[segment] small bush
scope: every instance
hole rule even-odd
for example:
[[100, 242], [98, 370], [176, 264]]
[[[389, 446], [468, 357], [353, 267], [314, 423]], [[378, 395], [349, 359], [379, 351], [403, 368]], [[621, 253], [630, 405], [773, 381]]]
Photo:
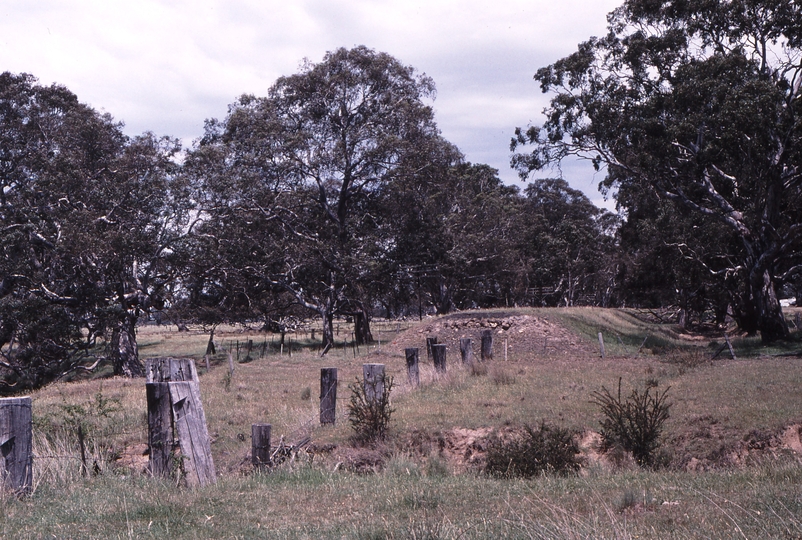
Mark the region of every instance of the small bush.
[[670, 404], [665, 400], [670, 387], [661, 393], [651, 384], [647, 384], [644, 392], [634, 389], [624, 402], [621, 397], [621, 378], [619, 384], [617, 397], [612, 395], [605, 387], [592, 393], [592, 402], [599, 406], [605, 418], [601, 422], [601, 434], [605, 450], [618, 446], [630, 452], [639, 465], [651, 467], [655, 465], [656, 452], [660, 445], [660, 437], [665, 422], [669, 417]]
[[579, 450], [572, 433], [568, 429], [541, 424], [537, 430], [525, 425], [522, 437], [507, 441], [495, 437], [489, 443], [486, 456], [486, 471], [492, 475], [503, 477], [530, 477], [545, 473], [567, 474], [575, 472], [580, 468]]
[[382, 375], [380, 379], [372, 383], [372, 388], [366, 389], [364, 385], [357, 379], [355, 383], [348, 386], [351, 391], [350, 401], [347, 406], [349, 421], [355, 432], [356, 442], [367, 443], [384, 440], [389, 426], [391, 417], [394, 411], [390, 403], [390, 394], [394, 385], [393, 378]]

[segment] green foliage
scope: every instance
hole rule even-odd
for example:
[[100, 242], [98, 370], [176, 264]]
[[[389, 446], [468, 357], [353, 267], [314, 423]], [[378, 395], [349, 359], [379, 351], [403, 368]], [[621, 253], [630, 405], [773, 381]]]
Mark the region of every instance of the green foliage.
[[598, 405], [604, 417], [601, 423], [601, 433], [606, 449], [618, 446], [631, 453], [640, 466], [655, 466], [656, 452], [660, 445], [660, 438], [665, 422], [668, 418], [671, 405], [666, 398], [670, 387], [661, 392], [655, 389], [656, 384], [647, 384], [644, 392], [634, 388], [629, 397], [623, 401], [621, 395], [621, 379], [619, 379], [618, 395], [614, 397], [605, 387], [592, 393], [592, 403]]
[[[692, 2], [673, 0], [651, 2], [627, 1], [610, 15], [607, 35], [580, 43], [576, 52], [535, 73], [543, 91], [553, 93], [544, 125], [517, 129], [512, 146], [532, 144], [532, 152], [516, 154], [512, 162], [524, 179], [532, 172], [553, 167], [566, 158], [585, 157], [606, 174], [601, 188], [612, 194], [633, 221], [629, 233], [648, 240], [645, 253], [621, 261], [619, 274], [631, 283], [647, 285], [653, 279], [666, 291], [665, 274], [674, 282], [679, 308], [688, 311], [700, 303], [714, 304], [720, 320], [727, 314], [726, 304], [742, 329], [768, 342], [789, 337], [777, 296], [778, 285], [796, 278], [802, 258], [802, 170], [798, 167], [802, 144], [802, 108], [796, 106], [802, 91], [792, 75], [801, 70], [799, 29], [800, 11], [798, 4], [773, 0]], [[670, 212], [662, 212], [654, 197], [675, 206]], [[699, 274], [687, 276], [691, 264]]]
[[524, 426], [524, 432], [520, 437], [505, 440], [497, 436], [491, 439], [487, 449], [485, 470], [492, 475], [503, 477], [531, 477], [546, 473], [567, 474], [577, 472], [580, 466], [579, 449], [570, 430], [541, 423], [540, 428], [534, 429], [529, 426]]
[[392, 377], [388, 377], [383, 374], [377, 380], [363, 384], [358, 379], [348, 386], [351, 392], [350, 400], [347, 406], [349, 422], [354, 430], [356, 442], [364, 443], [378, 442], [385, 439], [392, 415], [396, 411], [391, 407], [390, 396], [394, 383]]

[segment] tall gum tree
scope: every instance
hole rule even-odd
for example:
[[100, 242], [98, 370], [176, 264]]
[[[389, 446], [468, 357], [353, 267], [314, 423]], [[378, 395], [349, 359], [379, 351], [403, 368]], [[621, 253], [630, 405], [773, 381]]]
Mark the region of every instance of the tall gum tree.
[[802, 13], [799, 3], [775, 0], [629, 0], [609, 15], [609, 34], [580, 44], [576, 53], [536, 72], [543, 91], [555, 94], [545, 110], [545, 124], [517, 130], [511, 149], [532, 144], [533, 150], [513, 155], [512, 162], [522, 176], [569, 158], [587, 158], [598, 167], [607, 166], [603, 188], [625, 192], [649, 190], [678, 204], [680, 208], [715, 220], [730, 230], [738, 242], [717, 245], [717, 238], [707, 240], [719, 253], [707, 270], [738, 284], [731, 288], [731, 310], [742, 328], [750, 333], [759, 332], [765, 342], [787, 337], [788, 331], [777, 296], [777, 286], [799, 274], [802, 254], [802, 175], [799, 170], [802, 141], [800, 86], [802, 79]]
[[[175, 166], [171, 158], [179, 147], [176, 141], [147, 134], [129, 139], [109, 115], [98, 113], [61, 85], [41, 86], [31, 75], [0, 74], [0, 269], [0, 360], [3, 378], [20, 388], [38, 386], [75, 369], [91, 369], [104, 359], [111, 362], [117, 375], [138, 376], [145, 374], [136, 348], [136, 322], [141, 313], [161, 307], [170, 274], [167, 263], [175, 237], [186, 232], [186, 200], [173, 183]], [[105, 338], [106, 354], [98, 354], [98, 338]]]
[[188, 171], [195, 180], [204, 203], [202, 234], [212, 238], [229, 237], [225, 230], [229, 223], [254, 224], [233, 240], [250, 255], [248, 264], [237, 270], [249, 273], [252, 281], [290, 294], [298, 304], [318, 314], [323, 322], [323, 353], [334, 343], [333, 318], [336, 314], [351, 314], [357, 323], [357, 340], [369, 340], [369, 304], [361, 292], [382, 234], [371, 203], [382, 186], [418, 172], [412, 164], [427, 167], [427, 159], [418, 159], [441, 142], [431, 108], [423, 101], [434, 96], [433, 80], [386, 54], [363, 47], [328, 52], [320, 63], [306, 62], [298, 74], [279, 78], [264, 98], [246, 95], [230, 106], [225, 121], [208, 121], [206, 132], [187, 160]]

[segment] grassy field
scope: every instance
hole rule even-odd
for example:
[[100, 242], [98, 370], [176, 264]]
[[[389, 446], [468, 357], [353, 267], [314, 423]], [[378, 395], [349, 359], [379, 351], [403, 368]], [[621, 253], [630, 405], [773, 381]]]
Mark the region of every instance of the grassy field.
[[[765, 350], [752, 339], [734, 339], [736, 360], [727, 353], [710, 360], [723, 336], [688, 335], [670, 326], [649, 323], [629, 312], [581, 308], [546, 310], [500, 310], [461, 314], [417, 323], [375, 322], [372, 330], [380, 342], [358, 349], [342, 342], [322, 359], [309, 331], [289, 336], [282, 355], [273, 337], [240, 328], [217, 329], [218, 351], [207, 374], [202, 360], [209, 334], [148, 326], [138, 331], [141, 356], [190, 356], [198, 360], [202, 396], [220, 482], [194, 491], [143, 474], [147, 436], [144, 382], [139, 380], [97, 379], [58, 383], [33, 394], [35, 453], [35, 492], [22, 500], [3, 495], [0, 535], [6, 538], [602, 538], [802, 538], [802, 505], [799, 427], [802, 423], [802, 359], [798, 340]], [[576, 430], [584, 441], [599, 427], [600, 414], [590, 395], [603, 386], [615, 390], [620, 378], [624, 392], [647, 383], [670, 389], [671, 413], [664, 436], [664, 468], [643, 472], [626, 460], [610, 460], [588, 449], [586, 465], [578, 476], [511, 480], [494, 479], [480, 472], [483, 440], [488, 433], [543, 421]], [[383, 363], [396, 382], [390, 438], [375, 448], [354, 447], [346, 415], [348, 384], [357, 381], [365, 362]], [[274, 444], [312, 438], [308, 450], [268, 473], [256, 473], [249, 468], [251, 423], [272, 423]], [[454, 340], [466, 334], [476, 342], [482, 328], [494, 329], [494, 359], [481, 375], [461, 365]], [[318, 396], [321, 367], [339, 368], [337, 425], [319, 426]], [[448, 347], [448, 373], [438, 376], [426, 361], [424, 338], [434, 332]], [[407, 385], [403, 347], [422, 347], [422, 387], [416, 390]], [[236, 364], [233, 376], [228, 376], [227, 349], [244, 360], [247, 340], [253, 340], [252, 361]], [[76, 435], [79, 424], [87, 439], [89, 473], [83, 476]], [[607, 355], [600, 359], [597, 332], [603, 333]], [[338, 339], [348, 339], [344, 322]]]

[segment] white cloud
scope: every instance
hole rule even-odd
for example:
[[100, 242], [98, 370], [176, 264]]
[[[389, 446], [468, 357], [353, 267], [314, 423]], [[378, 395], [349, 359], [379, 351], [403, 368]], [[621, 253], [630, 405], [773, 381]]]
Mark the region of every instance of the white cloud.
[[[514, 127], [536, 122], [546, 101], [532, 77], [536, 69], [572, 52], [579, 41], [605, 32], [605, 17], [621, 0], [541, 0], [453, 1], [310, 0], [289, 2], [276, 0], [140, 0], [132, 3], [119, 0], [48, 1], [6, 0], [0, 8], [0, 70], [34, 73], [43, 84], [62, 83], [78, 95], [79, 99], [124, 121], [130, 134], [147, 130], [180, 137], [188, 143], [201, 134], [204, 118], [225, 116], [227, 105], [242, 93], [264, 94], [277, 77], [296, 72], [303, 57], [318, 62], [328, 50], [362, 44], [391, 54], [433, 77], [439, 89], [434, 106], [443, 135], [460, 147], [470, 161], [487, 163], [499, 169], [505, 181], [516, 182], [516, 174], [509, 169], [509, 143]], [[567, 180], [596, 200], [598, 179], [583, 168], [571, 168]]]

